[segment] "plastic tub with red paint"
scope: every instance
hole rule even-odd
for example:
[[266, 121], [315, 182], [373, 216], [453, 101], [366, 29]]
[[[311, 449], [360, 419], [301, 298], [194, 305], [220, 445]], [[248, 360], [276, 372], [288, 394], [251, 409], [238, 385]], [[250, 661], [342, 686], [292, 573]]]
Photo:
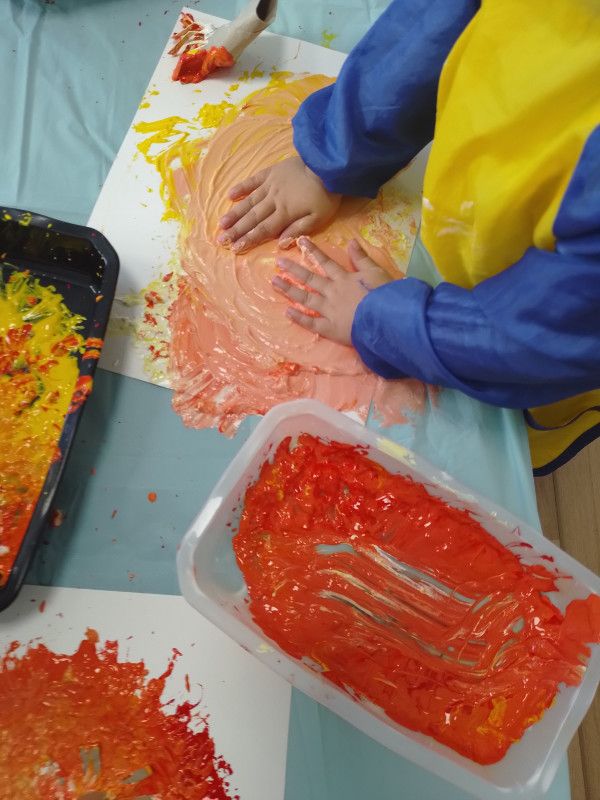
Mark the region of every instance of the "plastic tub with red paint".
[[425, 735], [398, 725], [375, 706], [358, 702], [305, 663], [288, 656], [265, 636], [249, 614], [246, 585], [235, 559], [232, 543], [247, 487], [257, 480], [262, 464], [271, 457], [282, 439], [308, 433], [323, 439], [364, 446], [369, 457], [391, 472], [405, 475], [425, 485], [429, 493], [460, 509], [468, 510], [502, 545], [514, 545], [516, 538], [532, 547], [527, 549], [527, 562], [548, 566], [550, 558], [560, 574], [550, 600], [563, 612], [571, 600], [588, 597], [592, 593], [600, 594], [600, 579], [554, 545], [539, 532], [486, 499], [475, 494], [415, 454], [314, 400], [300, 400], [275, 407], [265, 416], [224, 473], [183, 540], [178, 556], [179, 580], [183, 595], [193, 607], [279, 675], [386, 747], [478, 797], [493, 800], [542, 797], [550, 785], [571, 739], [593, 700], [600, 678], [600, 646], [595, 645], [580, 685], [562, 688], [539, 722], [533, 724], [500, 761], [484, 767]]

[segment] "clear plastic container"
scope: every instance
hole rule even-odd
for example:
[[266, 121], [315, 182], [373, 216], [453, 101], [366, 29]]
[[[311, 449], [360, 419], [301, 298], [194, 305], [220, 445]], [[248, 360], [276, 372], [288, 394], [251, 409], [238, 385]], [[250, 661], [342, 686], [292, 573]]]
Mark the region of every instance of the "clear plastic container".
[[238, 521], [246, 488], [257, 479], [260, 468], [284, 437], [307, 433], [327, 439], [368, 446], [369, 456], [390, 471], [406, 475], [427, 485], [428, 491], [454, 506], [469, 510], [491, 534], [506, 546], [520, 539], [534, 546], [522, 557], [529, 563], [549, 563], [541, 560], [541, 555], [551, 555], [559, 572], [573, 577], [557, 580], [558, 591], [549, 596], [562, 611], [572, 599], [586, 597], [592, 592], [600, 594], [600, 579], [544, 538], [542, 534], [482, 497], [476, 495], [416, 455], [317, 401], [300, 400], [276, 406], [265, 416], [228, 467], [183, 540], [178, 555], [179, 582], [185, 599], [208, 619], [289, 682], [391, 750], [484, 800], [543, 797], [570, 742], [592, 701], [600, 678], [600, 647], [595, 645], [581, 685], [561, 688], [552, 707], [510, 749], [502, 760], [491, 766], [481, 766], [427, 736], [408, 730], [390, 720], [380, 709], [357, 702], [306, 665], [288, 656], [264, 636], [252, 619], [245, 602], [246, 588], [232, 549], [233, 528]]

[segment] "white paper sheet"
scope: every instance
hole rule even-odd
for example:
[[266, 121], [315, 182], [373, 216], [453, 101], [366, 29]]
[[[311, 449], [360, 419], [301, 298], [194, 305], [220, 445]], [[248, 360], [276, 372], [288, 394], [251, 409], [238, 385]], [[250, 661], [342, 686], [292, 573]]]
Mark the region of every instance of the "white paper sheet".
[[[160, 179], [157, 170], [143, 158], [136, 147], [144, 136], [133, 129], [137, 123], [177, 116], [191, 120], [205, 103], [221, 103], [232, 84], [240, 84], [226, 99], [235, 104], [248, 94], [266, 86], [273, 70], [285, 70], [297, 73], [322, 73], [333, 77], [338, 74], [345, 58], [345, 54], [294, 39], [265, 32], [246, 50], [232, 69], [218, 72], [202, 83], [182, 85], [170, 79], [177, 60], [166, 52], [172, 46], [169, 40], [149, 84], [141, 105], [150, 104], [138, 110], [111, 169], [89, 221], [90, 225], [106, 235], [120, 255], [121, 267], [112, 319], [126, 320], [137, 329], [145, 311], [143, 304], [132, 305], [129, 299], [138, 294], [154, 279], [171, 270], [177, 249], [178, 223], [161, 219], [165, 210], [159, 194]], [[165, 377], [149, 374], [144, 368], [145, 350], [129, 335], [108, 335], [100, 363], [103, 368], [136, 378], [168, 386]], [[420, 157], [394, 181], [407, 193], [417, 197], [420, 189], [425, 159]], [[226, 20], [190, 10], [201, 23], [217, 27]], [[264, 72], [263, 76], [240, 81], [240, 77], [256, 68]]]
[[[200, 702], [199, 711], [208, 714], [209, 729], [217, 751], [232, 766], [231, 786], [243, 800], [276, 800], [284, 796], [285, 771], [291, 687], [207, 621], [178, 596], [26, 586], [11, 607], [2, 613], [0, 620], [0, 654], [4, 654], [13, 639], [25, 644], [34, 638], [55, 652], [71, 654], [77, 649], [88, 627], [96, 629], [101, 640], [119, 640], [119, 661], [144, 661], [152, 678], [164, 672], [174, 647], [182, 653], [168, 682], [164, 692], [179, 701]], [[185, 688], [184, 677], [187, 673], [190, 681], [190, 694]], [[41, 601], [47, 602], [42, 614], [39, 609]], [[2, 733], [2, 719], [0, 714], [0, 737]]]

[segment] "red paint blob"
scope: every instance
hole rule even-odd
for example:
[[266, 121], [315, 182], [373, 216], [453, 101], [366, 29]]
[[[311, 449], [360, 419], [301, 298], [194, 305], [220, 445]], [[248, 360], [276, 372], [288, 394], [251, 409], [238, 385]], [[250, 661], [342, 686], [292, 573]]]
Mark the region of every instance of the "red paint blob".
[[147, 498], [149, 502], [153, 503], [157, 501], [157, 493], [153, 491], [152, 491], [148, 493]]
[[54, 528], [60, 527], [63, 523], [65, 519], [65, 513], [60, 509], [57, 508], [52, 510], [50, 515], [49, 522], [50, 526]]
[[294, 658], [301, 659], [353, 697], [377, 705], [402, 726], [425, 733], [482, 765], [496, 762], [551, 705], [561, 683], [579, 684], [589, 652], [586, 642], [600, 642], [600, 597], [595, 595], [570, 603], [564, 616], [543, 593], [553, 590], [555, 577], [544, 565], [527, 565], [483, 529], [467, 512], [455, 509], [429, 494], [424, 486], [388, 472], [356, 448], [303, 435], [290, 453], [290, 438], [281, 443], [271, 464], [264, 463], [258, 481], [248, 489], [238, 534], [233, 541], [237, 560], [246, 580], [252, 616], [267, 636]]
[[174, 666], [175, 652], [161, 677], [150, 679], [143, 662], [119, 662], [117, 642], [107, 642], [100, 648], [96, 631], [88, 630], [86, 637], [73, 655], [55, 654], [42, 645], [31, 647], [22, 657], [15, 654], [20, 643], [14, 642], [0, 663], [0, 762], [2, 766], [0, 800], [62, 800], [76, 800], [89, 794], [126, 800], [138, 797], [159, 797], [163, 800], [233, 800], [228, 785], [231, 768], [216, 752], [206, 724], [200, 731], [190, 729], [190, 723], [195, 717], [194, 706], [188, 702], [181, 703], [172, 714], [165, 713], [161, 696]]
[[200, 49], [193, 51], [185, 52], [181, 55], [172, 75], [172, 80], [184, 83], [198, 83], [218, 69], [231, 67], [235, 62], [230, 52], [224, 46], [213, 47], [206, 49]]

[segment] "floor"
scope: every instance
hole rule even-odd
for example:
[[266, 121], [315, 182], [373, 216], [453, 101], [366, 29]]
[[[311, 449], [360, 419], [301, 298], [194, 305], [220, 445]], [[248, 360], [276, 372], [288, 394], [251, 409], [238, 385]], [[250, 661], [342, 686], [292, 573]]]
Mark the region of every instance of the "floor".
[[[594, 572], [600, 575], [600, 439], [585, 449], [574, 459], [552, 475], [536, 480], [536, 491], [542, 526], [545, 535]], [[600, 692], [595, 700], [569, 750], [569, 762], [571, 782], [572, 800], [600, 800]]]

